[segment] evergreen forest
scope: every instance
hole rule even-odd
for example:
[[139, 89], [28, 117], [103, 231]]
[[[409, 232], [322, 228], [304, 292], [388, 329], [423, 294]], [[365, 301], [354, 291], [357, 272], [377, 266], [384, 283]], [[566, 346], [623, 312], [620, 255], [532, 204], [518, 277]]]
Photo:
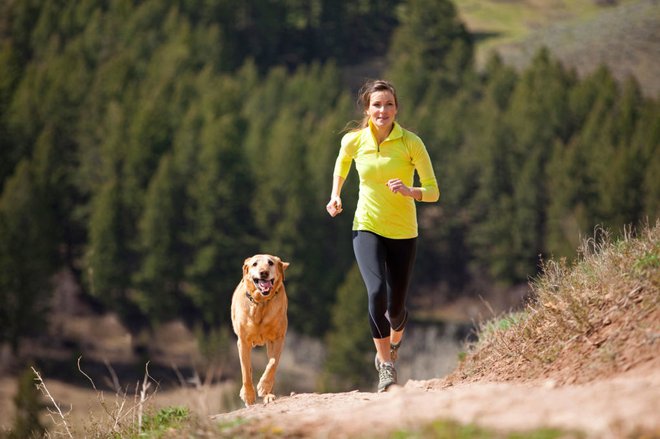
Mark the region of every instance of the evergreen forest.
[[229, 304], [245, 258], [256, 253], [274, 253], [291, 264], [287, 274], [290, 328], [313, 337], [326, 337], [331, 346], [360, 330], [367, 336], [364, 288], [354, 266], [350, 230], [358, 192], [354, 166], [343, 191], [344, 213], [333, 220], [324, 209], [330, 194], [333, 164], [348, 123], [362, 118], [355, 102], [357, 86], [370, 76], [354, 73], [380, 59], [384, 69], [369, 73], [393, 81], [399, 93], [399, 123], [422, 137], [430, 154], [441, 191], [439, 203], [418, 203], [420, 237], [412, 294], [440, 295], [439, 304], [464, 295], [487, 295], [484, 285], [511, 286], [525, 284], [538, 272], [542, 257], [574, 258], [578, 243], [598, 226], [616, 231], [660, 218], [660, 102], [643, 94], [635, 78], [617, 82], [605, 66], [581, 77], [554, 59], [550, 48], [541, 49], [525, 70], [514, 70], [493, 54], [484, 68], [475, 68], [474, 40], [449, 0], [201, 0], [11, 0], [0, 3], [0, 340], [16, 349], [22, 337], [39, 334], [46, 322], [55, 273], [65, 268], [74, 273], [85, 294], [105, 309], [117, 313], [129, 328], [151, 327], [176, 318], [207, 331], [229, 326]]

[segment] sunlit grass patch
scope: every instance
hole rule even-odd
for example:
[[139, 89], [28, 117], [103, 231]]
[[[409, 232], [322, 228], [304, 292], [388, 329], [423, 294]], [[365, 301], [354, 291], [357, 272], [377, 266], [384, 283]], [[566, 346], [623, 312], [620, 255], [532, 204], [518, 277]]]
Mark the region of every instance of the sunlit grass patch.
[[498, 331], [505, 331], [509, 329], [513, 326], [520, 324], [526, 317], [526, 312], [522, 311], [512, 313], [486, 321], [480, 329], [481, 337], [487, 337], [492, 334]]
[[146, 416], [144, 423], [143, 431], [140, 437], [148, 436], [146, 437], [154, 436], [156, 437], [169, 429], [175, 429], [181, 426], [184, 422], [190, 418], [190, 412], [188, 408], [184, 407], [169, 407], [158, 410], [155, 414]]
[[642, 271], [646, 270], [660, 267], [660, 249], [654, 249], [641, 257], [634, 262], [633, 268], [637, 271]]

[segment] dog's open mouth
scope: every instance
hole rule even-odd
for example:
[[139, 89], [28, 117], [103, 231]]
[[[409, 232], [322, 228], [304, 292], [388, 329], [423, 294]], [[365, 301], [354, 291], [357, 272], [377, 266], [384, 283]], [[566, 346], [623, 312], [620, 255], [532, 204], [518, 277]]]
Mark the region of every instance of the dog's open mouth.
[[261, 293], [262, 295], [267, 296], [270, 292], [273, 286], [274, 280], [274, 279], [269, 280], [256, 278], [253, 278], [253, 281]]

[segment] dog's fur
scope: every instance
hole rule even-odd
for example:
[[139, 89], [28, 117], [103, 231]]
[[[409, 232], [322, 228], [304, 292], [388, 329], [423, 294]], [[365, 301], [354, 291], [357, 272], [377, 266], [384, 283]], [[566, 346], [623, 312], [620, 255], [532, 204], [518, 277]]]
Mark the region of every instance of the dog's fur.
[[243, 265], [243, 277], [233, 293], [231, 308], [231, 314], [233, 329], [238, 338], [237, 343], [242, 375], [242, 387], [239, 395], [247, 406], [255, 403], [255, 391], [252, 379], [251, 351], [254, 346], [265, 344], [269, 361], [257, 387], [258, 394], [266, 404], [274, 400], [275, 396], [272, 392], [277, 368], [284, 343], [288, 324], [287, 315], [288, 301], [284, 285], [284, 272], [290, 264], [276, 256], [265, 254], [258, 254], [246, 259]]

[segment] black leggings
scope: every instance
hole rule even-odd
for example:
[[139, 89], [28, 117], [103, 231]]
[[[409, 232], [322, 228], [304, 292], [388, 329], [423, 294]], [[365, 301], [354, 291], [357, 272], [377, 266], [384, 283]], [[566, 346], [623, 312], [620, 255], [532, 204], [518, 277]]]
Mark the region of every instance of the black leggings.
[[386, 238], [368, 231], [353, 231], [353, 247], [357, 262], [368, 293], [369, 313], [369, 320], [372, 336], [377, 339], [389, 337], [391, 328], [397, 331], [403, 330], [408, 319], [408, 313], [405, 306], [407, 292], [411, 277], [415, 259], [417, 238], [405, 239], [394, 239]]

